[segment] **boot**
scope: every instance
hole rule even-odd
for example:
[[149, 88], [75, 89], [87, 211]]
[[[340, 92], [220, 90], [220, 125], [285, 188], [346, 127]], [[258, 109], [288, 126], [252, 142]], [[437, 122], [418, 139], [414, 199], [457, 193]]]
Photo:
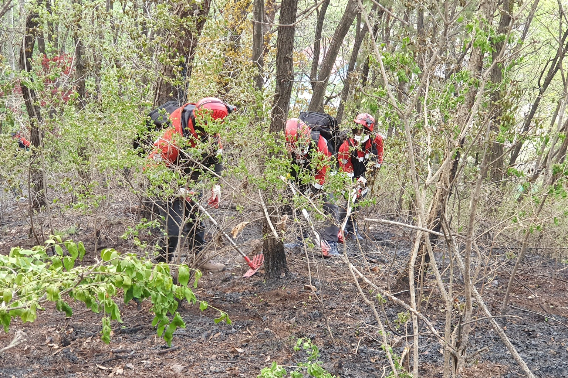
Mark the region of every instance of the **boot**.
[[354, 240], [362, 240], [366, 239], [359, 233], [357, 229], [354, 230], [354, 231], [347, 233], [347, 237]]
[[304, 244], [303, 242], [303, 238], [297, 237], [296, 241], [288, 243], [285, 243], [284, 246], [285, 249], [290, 249], [303, 248]]
[[217, 263], [209, 261], [203, 264], [199, 267], [199, 269], [205, 272], [212, 272], [212, 273], [216, 272], [220, 272], [225, 270], [225, 265], [221, 263]]

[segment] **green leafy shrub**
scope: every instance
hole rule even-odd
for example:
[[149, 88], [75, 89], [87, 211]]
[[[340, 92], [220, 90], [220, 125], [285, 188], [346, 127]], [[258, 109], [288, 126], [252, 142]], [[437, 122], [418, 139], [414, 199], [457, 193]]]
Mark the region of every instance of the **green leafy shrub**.
[[[102, 313], [102, 326], [101, 339], [106, 343], [110, 343], [111, 321], [122, 322], [120, 310], [115, 299], [122, 298], [125, 304], [132, 300], [142, 301], [148, 298], [152, 304], [151, 310], [155, 315], [151, 325], [157, 327], [158, 336], [163, 337], [167, 344], [171, 345], [173, 334], [177, 328], [185, 328], [185, 323], [177, 311], [179, 301], [185, 299], [194, 305], [198, 300], [189, 285], [191, 270], [184, 264], [177, 266], [178, 284], [174, 284], [172, 273], [168, 264], [162, 263], [155, 264], [148, 260], [142, 259], [133, 254], [119, 254], [115, 249], [104, 249], [101, 253], [101, 260], [91, 265], [76, 265], [85, 255], [85, 248], [81, 242], [77, 243], [70, 240], [62, 241], [61, 237], [57, 235], [46, 241], [45, 246], [36, 246], [30, 249], [12, 248], [8, 256], [0, 255], [0, 322], [7, 333], [13, 318], [19, 317], [23, 322], [32, 322], [36, 320], [38, 310], [44, 310], [42, 306], [46, 301], [55, 302], [57, 310], [64, 312], [68, 316], [72, 316], [73, 311], [68, 301], [73, 300], [82, 302], [95, 313]], [[219, 317], [214, 321], [232, 323], [225, 312], [219, 310]], [[193, 287], [196, 288], [201, 272], [195, 269]], [[200, 301], [200, 309], [204, 310], [209, 307], [206, 302]], [[55, 251], [52, 257], [48, 255], [47, 250]]]
[[[301, 378], [306, 376], [310, 377], [325, 378], [335, 378], [321, 366], [322, 362], [318, 360], [320, 356], [318, 347], [309, 339], [299, 338], [294, 347], [294, 351], [298, 352], [302, 350], [308, 354], [307, 358], [308, 362], [300, 362], [288, 376], [292, 378]], [[262, 369], [258, 378], [275, 378], [288, 377], [286, 369], [275, 362], [273, 362], [271, 366]]]

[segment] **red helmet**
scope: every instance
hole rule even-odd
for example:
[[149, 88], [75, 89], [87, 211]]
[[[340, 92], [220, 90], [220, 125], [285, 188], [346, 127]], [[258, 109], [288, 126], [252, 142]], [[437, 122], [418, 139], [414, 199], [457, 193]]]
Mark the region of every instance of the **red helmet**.
[[361, 113], [357, 115], [353, 122], [363, 125], [364, 128], [371, 132], [373, 131], [375, 125], [375, 121], [374, 117], [367, 113]]
[[207, 97], [198, 101], [196, 105], [196, 109], [209, 109], [211, 112], [211, 118], [216, 120], [225, 118], [229, 114], [237, 108], [233, 106], [228, 104], [217, 98], [213, 97]]
[[287, 121], [285, 131], [286, 142], [290, 151], [292, 151], [298, 155], [302, 155], [307, 154], [310, 143], [311, 142], [310, 129], [304, 122], [296, 118], [292, 118]]

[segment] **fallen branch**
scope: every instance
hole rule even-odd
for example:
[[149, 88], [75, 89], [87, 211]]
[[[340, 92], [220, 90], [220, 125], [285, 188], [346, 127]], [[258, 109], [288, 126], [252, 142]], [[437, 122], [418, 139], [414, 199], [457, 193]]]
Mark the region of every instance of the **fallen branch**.
[[157, 355], [161, 355], [167, 353], [180, 349], [180, 346], [174, 346], [176, 347], [167, 348], [167, 349], [156, 352]]
[[27, 341], [26, 336], [26, 334], [21, 330], [17, 330], [13, 339], [10, 343], [10, 344], [0, 350], [0, 354], [8, 350], [13, 348], [26, 341]]

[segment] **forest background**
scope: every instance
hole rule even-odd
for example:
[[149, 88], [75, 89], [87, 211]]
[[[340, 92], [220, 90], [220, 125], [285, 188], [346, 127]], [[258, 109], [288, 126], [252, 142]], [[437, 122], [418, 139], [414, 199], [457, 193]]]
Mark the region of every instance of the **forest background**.
[[[225, 146], [224, 195], [241, 215], [267, 211], [264, 244], [267, 278], [277, 280], [289, 273], [281, 241], [288, 235], [267, 227], [282, 221], [277, 209], [288, 201], [286, 184], [279, 179], [289, 171], [281, 133], [286, 119], [306, 110], [325, 111], [337, 118], [346, 131], [357, 112], [374, 114], [379, 132], [385, 137], [385, 163], [376, 176], [372, 195], [360, 212], [369, 218], [414, 232], [406, 268], [383, 277], [394, 288], [408, 288], [407, 305], [413, 330], [425, 320], [420, 313], [421, 275], [429, 265], [447, 315], [445, 327], [439, 331], [444, 344], [444, 375], [449, 376], [465, 364], [470, 320], [476, 311], [486, 311], [476, 285], [486, 281], [494, 262], [492, 253], [502, 245], [515, 246], [506, 256], [515, 263], [502, 299], [505, 312], [516, 272], [527, 252], [536, 250], [564, 263], [568, 223], [566, 154], [568, 145], [568, 82], [563, 62], [568, 50], [567, 4], [550, 0], [518, 1], [509, 0], [428, 2], [297, 0], [105, 1], [63, 0], [27, 1], [4, 0], [0, 1], [0, 88], [1, 176], [4, 199], [21, 189], [27, 208], [21, 215], [29, 224], [31, 239], [44, 250], [65, 244], [60, 271], [73, 271], [78, 245], [63, 240], [67, 234], [53, 228], [53, 220], [65, 213], [87, 215], [96, 230], [113, 204], [123, 201], [137, 207], [146, 193], [145, 159], [132, 150], [132, 140], [145, 128], [148, 111], [172, 98], [182, 103], [213, 95], [240, 108], [225, 124], [216, 126]], [[29, 299], [20, 291], [27, 281], [8, 281], [2, 311], [10, 317], [35, 320], [35, 307], [46, 299], [66, 303], [46, 289], [72, 295], [72, 278], [66, 285], [39, 284]], [[141, 236], [148, 224], [139, 219], [124, 231], [134, 253], [142, 257], [152, 254], [152, 245]], [[153, 177], [174, 192], [186, 182], [166, 169]], [[33, 144], [29, 151], [18, 150], [10, 134], [19, 130]], [[176, 323], [172, 301], [162, 310], [162, 328]], [[418, 335], [413, 336], [411, 371], [418, 377]], [[509, 350], [528, 377], [533, 373], [509, 343]], [[348, 183], [332, 179], [329, 190], [342, 194]], [[368, 286], [373, 283], [346, 260], [356, 279]], [[443, 248], [451, 258], [449, 266], [435, 259]], [[387, 351], [393, 374], [402, 369]], [[209, 188], [213, 176], [198, 184], [197, 191]], [[492, 320], [505, 344], [509, 341], [499, 325]], [[120, 257], [109, 252], [103, 259], [106, 263]], [[382, 344], [388, 352], [389, 338], [383, 332]], [[116, 318], [109, 302], [108, 321]], [[464, 299], [456, 314], [456, 296]], [[296, 197], [297, 208], [309, 205]], [[227, 216], [225, 227], [235, 226]], [[451, 337], [459, 328], [460, 340]]]

